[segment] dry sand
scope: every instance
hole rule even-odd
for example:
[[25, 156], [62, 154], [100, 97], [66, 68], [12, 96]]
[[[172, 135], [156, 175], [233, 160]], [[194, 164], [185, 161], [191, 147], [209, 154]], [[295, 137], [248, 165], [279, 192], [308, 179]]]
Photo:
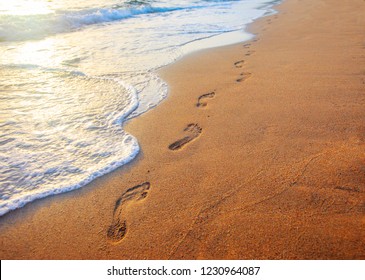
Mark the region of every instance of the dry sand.
[[365, 2], [361, 0], [287, 0], [277, 8], [281, 13], [260, 20], [251, 26], [251, 31], [257, 34], [256, 39], [250, 42], [195, 53], [162, 70], [161, 75], [171, 86], [170, 95], [159, 107], [128, 123], [126, 129], [139, 139], [142, 151], [135, 161], [79, 190], [37, 201], [0, 218], [0, 259], [248, 259], [365, 259], [365, 16]]

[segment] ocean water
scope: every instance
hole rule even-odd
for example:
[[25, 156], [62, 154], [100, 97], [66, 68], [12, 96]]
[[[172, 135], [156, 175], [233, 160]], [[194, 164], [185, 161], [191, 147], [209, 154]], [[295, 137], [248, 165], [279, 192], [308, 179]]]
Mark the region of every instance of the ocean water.
[[244, 31], [245, 27], [254, 20], [272, 12], [272, 5], [278, 1], [260, 0], [225, 1], [221, 0], [162, 0], [158, 1], [96, 0], [14, 0], [0, 2], [0, 215], [41, 197], [72, 190], [83, 186], [97, 177], [107, 173], [131, 161], [139, 152], [138, 140], [122, 128], [124, 122], [141, 114], [158, 105], [168, 94], [168, 85], [154, 73], [156, 69], [173, 62], [189, 52], [205, 48], [229, 44], [249, 39], [253, 36]]

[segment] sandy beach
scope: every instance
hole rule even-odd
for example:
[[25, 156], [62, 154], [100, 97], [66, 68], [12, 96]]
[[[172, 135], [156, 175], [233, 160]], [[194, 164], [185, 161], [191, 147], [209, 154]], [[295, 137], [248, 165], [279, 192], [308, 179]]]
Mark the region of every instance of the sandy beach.
[[161, 70], [159, 74], [170, 86], [169, 97], [156, 108], [129, 122], [125, 129], [139, 140], [141, 152], [133, 162], [75, 191], [38, 200], [0, 217], [0, 259], [365, 259], [365, 35], [364, 0], [339, 1], [321, 0], [287, 0], [275, 7], [278, 13], [261, 19], [250, 26], [250, 31], [257, 36], [251, 41], [225, 47], [196, 52]]

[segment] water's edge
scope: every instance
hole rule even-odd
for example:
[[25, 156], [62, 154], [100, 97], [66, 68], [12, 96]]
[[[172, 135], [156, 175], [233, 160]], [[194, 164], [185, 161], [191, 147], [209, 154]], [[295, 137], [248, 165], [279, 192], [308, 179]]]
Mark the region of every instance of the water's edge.
[[[161, 84], [161, 90], [164, 92], [160, 95], [164, 97], [155, 105], [139, 112], [137, 109], [139, 104], [136, 97], [136, 102], [121, 116], [119, 125], [123, 126], [142, 114], [143, 114], [156, 107], [167, 98], [169, 89], [168, 84], [159, 77], [157, 71], [172, 64], [195, 52], [207, 50], [207, 49], [218, 48], [232, 45], [249, 41], [253, 39], [254, 35], [247, 32], [248, 25], [246, 25], [244, 29], [222, 33], [218, 35], [189, 42], [181, 47], [181, 55], [171, 62], [152, 70], [151, 73]], [[86, 186], [97, 178], [101, 177], [123, 167], [124, 165], [132, 163], [141, 150], [137, 139], [132, 135], [126, 132], [126, 138], [133, 143], [131, 150], [131, 152], [128, 157], [110, 164], [106, 167], [91, 174], [82, 181], [63, 188], [46, 190], [38, 193], [32, 193], [19, 199], [14, 199], [7, 202], [7, 204], [0, 208], [0, 217], [17, 209], [21, 208], [30, 202], [44, 198], [53, 195], [69, 192]], [[277, 1], [273, 1], [263, 16], [253, 19], [249, 25], [262, 18], [277, 13], [277, 12], [273, 7], [281, 3], [282, 0]], [[122, 86], [132, 91], [127, 84]], [[137, 92], [132, 94], [137, 96]]]

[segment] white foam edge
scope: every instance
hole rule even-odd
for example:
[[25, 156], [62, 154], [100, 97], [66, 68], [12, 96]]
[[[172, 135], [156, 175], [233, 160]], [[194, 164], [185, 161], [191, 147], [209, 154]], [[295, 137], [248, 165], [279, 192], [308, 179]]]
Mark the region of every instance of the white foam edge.
[[[155, 73], [148, 72], [149, 78], [147, 82], [147, 87], [143, 88], [141, 92], [137, 93], [137, 97], [139, 104], [138, 108], [131, 113], [125, 120], [130, 120], [137, 117], [150, 110], [156, 107], [167, 97], [168, 93], [168, 84], [164, 81]], [[139, 96], [146, 91], [153, 92], [157, 95], [147, 93], [148, 97], [144, 100], [140, 100]], [[139, 105], [144, 105], [144, 108], [143, 108]], [[154, 83], [154, 85], [150, 84]]]
[[140, 150], [137, 139], [133, 136], [127, 133], [125, 134], [126, 138], [129, 142], [131, 139], [134, 143], [130, 145], [130, 152], [127, 156], [120, 160], [111, 162], [109, 165], [99, 170], [95, 171], [89, 175], [79, 182], [75, 184], [69, 186], [65, 186], [55, 189], [48, 189], [40, 191], [34, 193], [11, 199], [5, 203], [0, 206], [0, 217], [8, 212], [22, 207], [28, 203], [48, 196], [67, 192], [75, 190], [83, 187], [95, 179], [106, 174], [111, 172], [116, 169], [126, 164], [131, 161], [136, 157]]
[[[122, 141], [132, 141], [129, 154], [121, 160], [113, 161], [107, 166], [91, 173], [78, 183], [68, 186], [67, 185], [56, 189], [51, 189], [41, 190], [34, 193], [14, 198], [0, 205], [0, 217], [11, 211], [22, 207], [28, 203], [52, 195], [59, 194], [72, 191], [83, 187], [95, 179], [109, 173], [133, 160], [138, 155], [140, 148], [137, 139], [132, 135], [126, 132]], [[131, 96], [131, 102], [128, 108], [122, 112], [113, 122], [114, 125], [122, 125], [124, 119], [138, 107], [138, 101], [136, 89], [132, 86], [117, 78], [101, 77], [90, 77], [92, 78], [112, 80], [116, 82], [128, 91]]]

